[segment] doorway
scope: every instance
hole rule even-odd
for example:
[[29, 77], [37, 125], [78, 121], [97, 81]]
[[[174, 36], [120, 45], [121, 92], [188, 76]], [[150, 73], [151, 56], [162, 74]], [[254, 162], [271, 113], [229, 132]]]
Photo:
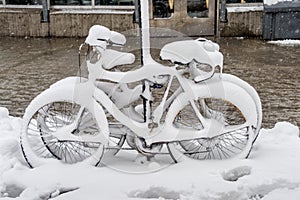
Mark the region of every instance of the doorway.
[[150, 5], [152, 5], [151, 18], [150, 22], [152, 27], [167, 28], [181, 32], [189, 36], [211, 36], [215, 34], [215, 27], [216, 5], [216, 0], [150, 0]]

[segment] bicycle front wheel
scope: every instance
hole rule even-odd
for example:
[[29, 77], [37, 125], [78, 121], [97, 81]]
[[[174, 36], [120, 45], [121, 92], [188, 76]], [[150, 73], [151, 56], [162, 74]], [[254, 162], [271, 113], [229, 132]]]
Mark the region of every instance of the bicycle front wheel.
[[[259, 109], [257, 109], [256, 101], [252, 97], [244, 88], [235, 83], [215, 78], [213, 80], [207, 81], [206, 84], [210, 94], [202, 96], [199, 92], [198, 98], [187, 101], [178, 107], [172, 124], [179, 129], [187, 129], [196, 131], [202, 131], [206, 129], [207, 136], [204, 137], [181, 141], [177, 141], [175, 146], [177, 150], [188, 157], [199, 160], [216, 159], [227, 159], [235, 157], [247, 158], [251, 150], [253, 142], [259, 129], [261, 123], [261, 119], [259, 116]], [[206, 125], [202, 123], [209, 122]]]

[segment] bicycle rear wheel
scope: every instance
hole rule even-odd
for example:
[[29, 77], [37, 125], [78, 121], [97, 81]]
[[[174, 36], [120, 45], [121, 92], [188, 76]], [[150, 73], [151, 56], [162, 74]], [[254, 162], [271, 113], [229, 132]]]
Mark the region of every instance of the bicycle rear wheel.
[[[85, 104], [81, 101], [74, 98], [72, 90], [59, 88], [60, 89], [50, 89], [44, 92], [34, 99], [26, 110], [24, 117], [25, 124], [23, 128], [20, 140], [23, 156], [30, 167], [35, 167], [48, 162], [54, 159], [59, 160], [64, 163], [73, 164], [81, 162], [85, 162], [94, 165], [98, 165], [102, 157], [104, 150], [104, 145], [98, 138], [107, 130], [105, 126], [107, 126], [106, 118], [102, 109], [92, 104]], [[95, 140], [89, 139], [89, 141], [74, 139], [79, 137], [83, 138], [87, 136], [90, 138], [95, 138]], [[58, 139], [56, 134], [63, 134], [67, 135], [66, 139]], [[96, 112], [98, 116], [94, 116]], [[103, 120], [99, 123], [99, 119]]]

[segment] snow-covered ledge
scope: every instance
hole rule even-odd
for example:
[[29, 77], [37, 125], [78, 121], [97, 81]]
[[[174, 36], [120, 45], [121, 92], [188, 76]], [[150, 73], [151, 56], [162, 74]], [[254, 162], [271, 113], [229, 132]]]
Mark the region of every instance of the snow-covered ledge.
[[259, 11], [263, 11], [263, 3], [248, 3], [246, 4], [227, 4], [226, 7], [227, 5], [227, 10], [229, 13], [232, 12], [242, 12]]
[[54, 14], [133, 14], [134, 11], [133, 10], [129, 10], [123, 9], [125, 10], [117, 9], [84, 9], [73, 9], [67, 8], [69, 9], [64, 9], [59, 11], [55, 11], [51, 12], [52, 16]]
[[273, 5], [278, 3], [281, 2], [294, 1], [292, 0], [264, 0], [264, 4], [269, 5]]
[[241, 37], [239, 36], [246, 37], [260, 37], [262, 34], [262, 28], [263, 10], [264, 8], [263, 3], [246, 3], [242, 4], [226, 4], [227, 8], [227, 16], [228, 22], [226, 23], [220, 23], [220, 36]]

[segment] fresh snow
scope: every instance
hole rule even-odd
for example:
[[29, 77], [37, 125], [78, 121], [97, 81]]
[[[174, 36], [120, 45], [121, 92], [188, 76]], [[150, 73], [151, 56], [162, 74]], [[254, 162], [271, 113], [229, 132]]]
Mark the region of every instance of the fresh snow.
[[267, 43], [274, 44], [275, 44], [283, 46], [291, 46], [300, 45], [300, 40], [296, 40], [286, 39], [286, 40], [270, 41]]
[[20, 151], [19, 136], [23, 119], [10, 116], [6, 108], [0, 108], [0, 199], [7, 200], [13, 199], [24, 200], [54, 199], [59, 200], [94, 200], [105, 199], [109, 200], [132, 199], [171, 199], [192, 200], [196, 199], [221, 200], [227, 199], [244, 200], [279, 200], [283, 199], [300, 200], [300, 147], [299, 128], [287, 122], [278, 122], [273, 129], [262, 129], [253, 149], [249, 159], [236, 159], [220, 161], [201, 161], [186, 159], [177, 164], [163, 165], [158, 158], [148, 161], [133, 153], [122, 153], [110, 161], [105, 162], [106, 166], [94, 167], [81, 164], [71, 165], [66, 165], [56, 162], [32, 169], [26, 165]]
[[263, 6], [231, 6], [229, 7], [228, 5], [227, 10], [229, 13], [232, 12], [243, 12], [258, 11], [263, 11]]
[[[294, 1], [292, 0], [264, 0], [264, 2], [263, 0], [264, 4], [269, 5], [277, 4], [277, 3], [281, 2]], [[293, 0], [296, 1], [298, 0]]]
[[97, 9], [94, 9], [90, 10], [68, 10], [56, 11], [50, 14], [133, 14], [133, 11], [119, 10], [107, 10]]

